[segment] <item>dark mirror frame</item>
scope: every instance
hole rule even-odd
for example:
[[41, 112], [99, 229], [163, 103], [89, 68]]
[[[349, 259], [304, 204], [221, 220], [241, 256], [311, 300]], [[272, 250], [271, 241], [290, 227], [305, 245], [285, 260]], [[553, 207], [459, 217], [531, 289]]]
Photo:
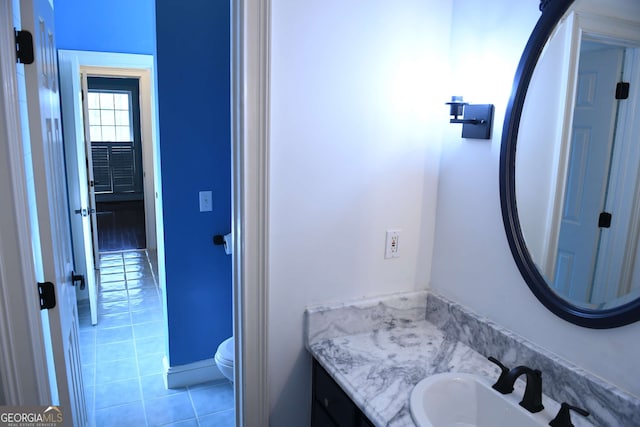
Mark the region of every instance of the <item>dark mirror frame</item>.
[[599, 329], [619, 327], [640, 320], [640, 298], [620, 306], [604, 310], [593, 310], [576, 306], [562, 298], [551, 289], [533, 261], [523, 237], [517, 210], [515, 180], [515, 165], [518, 131], [525, 98], [536, 65], [546, 43], [562, 18], [575, 0], [541, 0], [540, 5], [541, 15], [527, 43], [516, 72], [512, 91], [506, 111], [501, 146], [499, 180], [502, 215], [508, 242], [515, 261], [527, 285], [540, 302], [556, 315], [574, 324], [585, 327]]

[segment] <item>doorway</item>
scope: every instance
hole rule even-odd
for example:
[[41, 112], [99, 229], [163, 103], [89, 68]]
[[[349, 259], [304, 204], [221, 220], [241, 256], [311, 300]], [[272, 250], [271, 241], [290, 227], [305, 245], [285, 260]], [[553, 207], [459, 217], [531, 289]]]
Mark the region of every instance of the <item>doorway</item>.
[[[167, 351], [166, 295], [165, 290], [163, 233], [151, 233], [146, 220], [147, 249], [97, 253], [96, 262], [98, 283], [96, 293], [96, 324], [92, 327], [91, 305], [86, 299], [79, 302], [81, 348], [89, 414], [93, 414], [97, 423], [113, 419], [124, 410], [130, 411], [143, 424], [155, 425], [196, 419], [200, 422], [210, 422], [215, 425], [233, 425], [235, 417], [233, 385], [219, 381], [166, 390], [164, 379], [167, 370], [162, 361]], [[61, 81], [67, 82], [64, 73], [79, 80], [80, 75], [113, 79], [137, 79], [140, 87], [140, 111], [142, 156], [144, 217], [152, 216], [156, 221], [156, 228], [162, 231], [162, 218], [159, 197], [160, 180], [156, 138], [156, 117], [152, 106], [155, 99], [153, 77], [153, 60], [140, 55], [75, 52], [60, 51]], [[100, 192], [111, 189], [102, 187], [98, 179], [93, 179], [96, 193], [96, 217], [100, 219], [100, 202], [111, 203], [110, 199], [100, 201]], [[95, 153], [91, 145], [85, 151], [90, 157]], [[86, 93], [91, 93], [93, 86], [87, 81]], [[128, 198], [134, 199], [135, 190], [129, 189]], [[90, 171], [99, 179], [99, 172], [92, 167]], [[99, 88], [104, 94], [114, 89]], [[146, 207], [155, 208], [155, 214], [151, 214]], [[156, 250], [149, 237], [155, 238]], [[86, 59], [85, 54], [92, 54], [92, 58]], [[86, 129], [80, 129], [81, 133], [87, 134]], [[89, 116], [92, 112], [88, 111], [83, 116]], [[167, 407], [176, 408], [168, 412]]]
[[[235, 320], [236, 350], [241, 368], [236, 370], [236, 379], [251, 378], [251, 381], [237, 381], [237, 412], [240, 424], [255, 425], [264, 424], [268, 417], [266, 369], [267, 315], [266, 304], [267, 274], [258, 274], [265, 271], [268, 242], [263, 219], [267, 211], [267, 158], [262, 141], [267, 139], [265, 90], [267, 85], [257, 83], [266, 81], [266, 60], [262, 52], [269, 50], [269, 10], [257, 4], [232, 3], [233, 25], [233, 78], [234, 134], [233, 160], [234, 164], [234, 247], [241, 248], [234, 263], [235, 301]], [[26, 387], [39, 388], [43, 401], [48, 399], [46, 372], [42, 374], [42, 360], [27, 361], [32, 353], [37, 359], [45, 356], [42, 344], [43, 332], [35, 327], [20, 329], [14, 323], [0, 329], [4, 335], [23, 337], [31, 335], [32, 340], [18, 339], [9, 349], [24, 362], [34, 367], [37, 374], [28, 378], [29, 370], [23, 370], [16, 382]], [[19, 239], [2, 239], [2, 244], [29, 247], [24, 218], [16, 214], [21, 223]], [[6, 251], [20, 255], [15, 263], [33, 277], [33, 267], [27, 250]], [[32, 312], [30, 299], [12, 298], [12, 304], [20, 314], [27, 312], [34, 318], [38, 312]], [[124, 61], [99, 59], [92, 64], [96, 67], [119, 66], [125, 68], [131, 65]], [[12, 55], [0, 55], [3, 64], [12, 62], [15, 54], [7, 36], [7, 47], [0, 48], [0, 53], [8, 52]], [[21, 187], [3, 200], [23, 202], [25, 190]], [[4, 372], [17, 373], [10, 360], [4, 359], [1, 364]], [[22, 395], [11, 390], [3, 396], [12, 401], [23, 401]], [[71, 66], [78, 68], [82, 55], [93, 52], [76, 52], [75, 58], [71, 60]], [[162, 229], [162, 215], [145, 209], [145, 215], [157, 216], [157, 228]], [[245, 14], [258, 20], [261, 25], [250, 25], [244, 22]], [[0, 283], [2, 295], [8, 295], [10, 288], [6, 283]], [[153, 197], [144, 199], [153, 205], [160, 203], [152, 190]], [[164, 275], [163, 256], [159, 256], [159, 275]], [[243, 67], [247, 57], [259, 67]], [[17, 107], [8, 101], [6, 110], [13, 114]], [[151, 245], [148, 236], [155, 237], [155, 231], [147, 231], [147, 246]], [[162, 236], [158, 235], [157, 248], [162, 251]], [[16, 176], [28, 179], [29, 173], [23, 171]], [[27, 202], [15, 204], [28, 211]], [[16, 130], [7, 140], [12, 140], [20, 134]], [[20, 164], [11, 156], [13, 167], [18, 168]], [[155, 86], [152, 72], [150, 78], [152, 90]], [[241, 132], [245, 127], [259, 132]], [[11, 101], [14, 95], [10, 94], [3, 98]], [[33, 343], [34, 349], [21, 350]], [[18, 280], [18, 282], [31, 283], [35, 280]], [[159, 164], [153, 164], [154, 175]], [[17, 124], [10, 129], [20, 129]], [[146, 70], [148, 66], [142, 65], [141, 69]], [[155, 124], [152, 131], [155, 137]], [[155, 115], [149, 121], [155, 121]], [[11, 16], [10, 9], [6, 16]], [[14, 377], [2, 376], [6, 379]]]
[[[79, 302], [88, 299], [94, 326], [98, 321], [98, 298], [97, 271], [99, 267], [99, 245], [98, 210], [104, 208], [97, 203], [132, 202], [138, 206], [133, 221], [128, 214], [118, 215], [125, 218], [129, 229], [138, 230], [129, 240], [135, 243], [124, 246], [121, 242], [105, 248], [112, 250], [133, 249], [133, 246], [154, 252], [162, 247], [162, 221], [158, 189], [160, 180], [157, 140], [157, 121], [155, 107], [156, 93], [153, 56], [145, 55], [60, 50], [58, 54], [64, 129], [64, 137], [70, 207], [72, 213], [71, 222], [76, 273], [86, 277], [86, 290], [78, 292]], [[116, 230], [112, 215], [101, 213], [108, 230]], [[92, 157], [94, 151], [97, 158], [99, 183], [96, 187]], [[101, 118], [93, 123], [96, 151], [91, 144], [91, 123], [86, 118]], [[159, 271], [164, 274], [163, 260], [160, 256]], [[91, 79], [93, 95], [89, 95], [89, 75]], [[105, 97], [105, 108], [101, 108], [100, 97]], [[115, 94], [122, 95], [117, 108]], [[164, 277], [158, 276], [159, 282], [163, 283]], [[109, 144], [105, 150], [103, 139]], [[129, 112], [122, 104], [130, 106]], [[89, 97], [93, 103], [89, 109]], [[116, 114], [120, 117], [116, 125]], [[131, 228], [131, 221], [137, 226]], [[125, 127], [126, 120], [131, 126]], [[83, 94], [87, 94], [83, 103]], [[137, 137], [135, 128], [139, 128]]]
[[142, 149], [140, 123], [139, 80], [134, 78], [88, 76], [86, 106], [91, 154], [91, 163], [88, 167], [92, 169], [93, 177], [93, 191], [92, 196], [95, 208], [98, 243], [99, 252], [106, 252], [148, 248], [146, 242], [143, 182]]

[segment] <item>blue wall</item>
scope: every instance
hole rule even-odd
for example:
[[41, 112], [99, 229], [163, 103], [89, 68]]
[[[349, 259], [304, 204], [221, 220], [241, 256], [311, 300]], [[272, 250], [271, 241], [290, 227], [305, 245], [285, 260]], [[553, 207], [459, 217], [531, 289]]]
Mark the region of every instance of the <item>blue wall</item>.
[[[175, 366], [213, 357], [218, 343], [232, 335], [232, 302], [231, 257], [224, 254], [222, 247], [212, 245], [213, 234], [225, 234], [231, 230], [230, 111], [229, 2], [225, 0], [184, 0], [180, 2], [169, 0], [55, 0], [57, 48], [64, 49], [150, 54], [156, 54], [165, 247], [167, 305], [169, 330], [169, 357], [171, 365]], [[202, 190], [213, 190], [213, 212], [199, 213], [198, 193]]]
[[155, 54], [156, 45], [154, 0], [55, 0], [54, 5], [55, 9], [56, 41], [58, 49], [78, 50], [146, 54]]
[[[157, 0], [156, 5], [157, 53], [160, 138], [165, 246], [167, 305], [169, 325], [169, 356], [172, 367], [212, 357], [218, 344], [232, 334], [232, 302], [231, 257], [225, 254], [221, 246], [212, 246], [212, 235], [228, 233], [231, 229], [230, 79], [230, 13], [228, 0], [184, 0], [178, 3], [168, 0]], [[198, 193], [202, 190], [213, 190], [213, 212], [199, 212]]]

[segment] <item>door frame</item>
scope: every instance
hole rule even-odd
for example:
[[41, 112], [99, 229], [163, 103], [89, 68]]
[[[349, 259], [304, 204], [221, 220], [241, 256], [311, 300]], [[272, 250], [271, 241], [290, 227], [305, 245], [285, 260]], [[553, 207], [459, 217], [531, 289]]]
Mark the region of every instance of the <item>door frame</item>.
[[232, 224], [233, 258], [234, 320], [235, 352], [236, 356], [235, 383], [236, 426], [268, 425], [270, 408], [268, 380], [268, 325], [269, 261], [269, 104], [271, 26], [271, 0], [240, 0], [231, 2], [231, 100], [232, 160]]

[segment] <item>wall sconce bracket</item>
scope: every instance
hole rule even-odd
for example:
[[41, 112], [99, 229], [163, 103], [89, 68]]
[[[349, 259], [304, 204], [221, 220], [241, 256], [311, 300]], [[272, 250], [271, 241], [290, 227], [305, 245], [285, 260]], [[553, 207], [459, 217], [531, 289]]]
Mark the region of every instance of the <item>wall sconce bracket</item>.
[[491, 139], [491, 131], [494, 108], [493, 104], [465, 104], [463, 111], [463, 119], [458, 119], [456, 115], [450, 121], [450, 123], [459, 123], [463, 124], [462, 131], [462, 138], [481, 139]]

